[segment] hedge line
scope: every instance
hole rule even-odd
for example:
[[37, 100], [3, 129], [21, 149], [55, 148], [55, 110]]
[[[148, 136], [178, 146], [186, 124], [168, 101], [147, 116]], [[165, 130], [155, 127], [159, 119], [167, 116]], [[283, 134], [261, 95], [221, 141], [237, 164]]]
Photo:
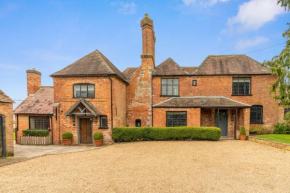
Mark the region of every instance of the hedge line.
[[27, 130], [23, 130], [22, 132], [24, 137], [25, 136], [47, 136], [49, 135], [49, 131], [47, 130], [42, 130], [31, 129]]
[[112, 133], [112, 137], [115, 142], [121, 142], [144, 141], [158, 141], [179, 140], [209, 140], [216, 141], [220, 139], [221, 133], [221, 129], [216, 127], [117, 127], [119, 128], [114, 128]]

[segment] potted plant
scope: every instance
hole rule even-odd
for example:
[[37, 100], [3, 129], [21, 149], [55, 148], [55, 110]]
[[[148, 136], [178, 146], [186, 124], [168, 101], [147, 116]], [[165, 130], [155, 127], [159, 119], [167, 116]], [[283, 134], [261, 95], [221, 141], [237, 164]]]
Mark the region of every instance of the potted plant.
[[240, 130], [240, 140], [246, 140], [246, 133], [245, 128], [243, 125]]
[[66, 132], [62, 134], [62, 138], [63, 144], [69, 146], [67, 145], [71, 145], [72, 142], [73, 134], [70, 132]]
[[94, 141], [96, 146], [102, 146], [103, 142], [103, 136], [102, 132], [95, 132], [94, 135]]

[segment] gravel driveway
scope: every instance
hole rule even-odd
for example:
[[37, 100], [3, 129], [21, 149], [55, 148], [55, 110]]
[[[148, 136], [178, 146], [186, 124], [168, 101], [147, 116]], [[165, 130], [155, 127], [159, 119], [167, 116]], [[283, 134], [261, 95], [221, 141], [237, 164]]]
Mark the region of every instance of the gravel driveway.
[[250, 142], [223, 140], [218, 142], [195, 141], [177, 142], [144, 142], [117, 144], [90, 151], [45, 156], [6, 166], [0, 167], [0, 192], [264, 192], [290, 192], [290, 152]]

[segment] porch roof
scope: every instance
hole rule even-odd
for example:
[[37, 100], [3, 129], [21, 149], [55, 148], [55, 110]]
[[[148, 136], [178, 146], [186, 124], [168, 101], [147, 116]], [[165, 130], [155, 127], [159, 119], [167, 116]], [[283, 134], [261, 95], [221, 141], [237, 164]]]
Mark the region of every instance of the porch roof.
[[75, 113], [73, 113], [76, 108], [81, 104], [85, 105], [84, 106], [92, 115], [96, 117], [97, 116], [103, 115], [91, 102], [82, 98], [74, 104], [65, 114], [67, 116], [73, 115]]
[[251, 107], [251, 105], [246, 104], [223, 96], [187, 96], [185, 97], [175, 97], [169, 98], [169, 99], [155, 105], [153, 105], [153, 108], [244, 108]]

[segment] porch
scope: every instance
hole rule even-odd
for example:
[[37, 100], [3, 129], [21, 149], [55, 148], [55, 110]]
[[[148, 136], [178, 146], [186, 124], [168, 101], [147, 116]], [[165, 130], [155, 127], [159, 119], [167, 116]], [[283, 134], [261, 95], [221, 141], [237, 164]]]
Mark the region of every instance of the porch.
[[178, 126], [193, 126], [216, 127], [220, 127], [222, 131], [222, 136], [225, 137], [237, 139], [239, 138], [239, 132], [241, 126], [245, 126], [246, 132], [249, 136], [250, 118], [250, 107], [252, 106], [221, 96], [196, 96], [192, 97], [174, 97], [153, 106], [153, 127]]

